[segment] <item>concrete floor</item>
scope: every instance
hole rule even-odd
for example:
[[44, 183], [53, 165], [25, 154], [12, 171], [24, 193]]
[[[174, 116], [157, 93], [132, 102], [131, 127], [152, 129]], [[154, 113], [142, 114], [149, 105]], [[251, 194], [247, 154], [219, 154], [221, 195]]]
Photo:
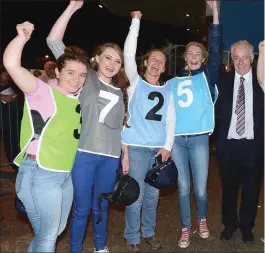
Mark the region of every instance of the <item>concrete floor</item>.
[[[157, 216], [157, 236], [163, 243], [164, 247], [157, 252], [264, 252], [264, 243], [260, 241], [260, 237], [264, 235], [264, 184], [262, 186], [258, 211], [254, 231], [255, 243], [244, 244], [241, 239], [241, 235], [239, 231], [235, 233], [231, 241], [227, 242], [223, 242], [219, 240], [220, 234], [222, 230], [220, 210], [221, 210], [221, 187], [218, 168], [215, 157], [211, 156], [208, 187], [209, 205], [208, 225], [211, 231], [211, 235], [209, 239], [201, 239], [196, 233], [193, 237], [190, 246], [186, 249], [181, 249], [177, 247], [177, 239], [181, 229], [180, 225], [178, 205], [177, 188], [173, 187], [161, 190], [159, 206]], [[1, 207], [1, 216], [5, 219], [0, 223], [1, 227], [1, 252], [26, 252], [27, 247], [32, 237], [32, 230], [27, 218], [17, 212], [14, 207], [14, 182], [9, 178], [11, 170], [4, 166], [0, 171], [1, 194], [0, 193]], [[124, 207], [112, 204], [110, 208], [108, 236], [108, 246], [111, 252], [126, 252], [126, 243], [123, 238], [124, 224]], [[63, 235], [58, 239], [57, 252], [69, 252], [69, 225]], [[90, 221], [84, 242], [84, 252], [93, 252], [93, 247], [92, 226]], [[192, 214], [194, 225], [196, 221], [196, 203], [193, 191], [191, 197]], [[150, 252], [145, 244], [140, 246], [143, 252]]]

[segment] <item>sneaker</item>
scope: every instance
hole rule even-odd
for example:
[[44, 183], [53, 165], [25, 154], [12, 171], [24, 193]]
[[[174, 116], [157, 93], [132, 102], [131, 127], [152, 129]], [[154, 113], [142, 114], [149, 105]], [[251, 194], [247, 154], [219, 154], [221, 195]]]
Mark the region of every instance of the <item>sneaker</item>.
[[180, 239], [179, 238], [178, 244], [180, 248], [187, 248], [189, 245], [191, 241], [191, 237], [192, 233], [191, 232], [191, 228], [182, 228]]
[[140, 252], [140, 249], [139, 244], [127, 244], [127, 248], [128, 252]]
[[96, 249], [94, 249], [94, 253], [102, 253], [100, 252], [105, 253], [110, 253], [107, 247], [104, 248], [104, 249], [96, 251]]
[[157, 239], [155, 238], [157, 237], [152, 236], [154, 237], [145, 238], [144, 237], [142, 241], [147, 244], [148, 244], [151, 250], [157, 250], [162, 248], [162, 243]]
[[199, 236], [204, 239], [208, 238], [210, 236], [210, 232], [208, 228], [206, 218], [202, 219], [197, 222], [198, 229], [199, 231]]

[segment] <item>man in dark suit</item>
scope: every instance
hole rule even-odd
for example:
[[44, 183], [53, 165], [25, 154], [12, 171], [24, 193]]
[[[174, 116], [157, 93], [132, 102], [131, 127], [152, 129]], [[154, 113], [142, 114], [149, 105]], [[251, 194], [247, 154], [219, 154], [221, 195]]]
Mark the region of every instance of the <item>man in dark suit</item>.
[[[239, 41], [232, 46], [231, 50], [231, 54], [235, 72], [221, 73], [219, 79], [218, 84], [219, 96], [216, 105], [216, 119], [217, 123], [216, 128], [217, 133], [216, 146], [216, 150], [221, 170], [222, 190], [222, 222], [225, 227], [221, 234], [220, 240], [231, 240], [234, 230], [241, 228], [243, 242], [249, 242], [255, 240], [252, 231], [256, 215], [264, 157], [264, 94], [257, 80], [256, 73], [252, 73], [251, 64], [254, 58], [253, 51], [253, 46], [246, 41]], [[238, 218], [237, 209], [237, 205], [238, 193], [240, 182], [242, 182], [242, 187], [241, 204]]]

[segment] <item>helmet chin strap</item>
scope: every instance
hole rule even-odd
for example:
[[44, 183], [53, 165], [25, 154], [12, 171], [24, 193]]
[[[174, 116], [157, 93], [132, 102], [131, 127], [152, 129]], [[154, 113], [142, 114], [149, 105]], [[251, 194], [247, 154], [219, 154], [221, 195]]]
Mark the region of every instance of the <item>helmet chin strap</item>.
[[187, 64], [184, 69], [188, 71], [189, 73], [188, 77], [191, 77], [192, 75], [192, 74], [188, 66], [188, 64]]

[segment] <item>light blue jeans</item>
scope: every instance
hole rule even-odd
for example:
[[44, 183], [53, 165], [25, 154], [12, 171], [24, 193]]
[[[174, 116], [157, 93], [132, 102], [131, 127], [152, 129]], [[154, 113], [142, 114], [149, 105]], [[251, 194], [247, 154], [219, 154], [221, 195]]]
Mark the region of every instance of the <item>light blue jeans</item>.
[[55, 252], [56, 239], [62, 232], [65, 228], [71, 207], [73, 198], [73, 188], [72, 184], [71, 173], [63, 172], [55, 172], [41, 169], [35, 160], [25, 158], [20, 165], [16, 181], [16, 192], [19, 198], [22, 202], [26, 210], [30, 222], [34, 231], [34, 237], [29, 246], [27, 252]]
[[125, 220], [126, 224], [124, 236], [128, 244], [140, 244], [140, 231], [141, 221], [140, 214], [142, 208], [142, 233], [144, 238], [151, 237], [155, 235], [156, 222], [156, 217], [159, 194], [159, 190], [145, 183], [144, 181], [146, 173], [150, 170], [155, 162], [155, 156], [159, 149], [155, 148], [150, 148], [129, 146], [130, 170], [129, 174], [139, 183], [140, 189], [140, 193], [139, 197], [137, 201], [131, 205], [126, 207], [125, 212]]
[[179, 203], [181, 220], [183, 228], [191, 228], [190, 199], [190, 177], [189, 162], [190, 162], [193, 179], [194, 188], [195, 196], [196, 196], [198, 213], [197, 216], [198, 220], [206, 218], [207, 214], [208, 199], [207, 194], [207, 181], [208, 177], [209, 157], [209, 136], [205, 134], [201, 135], [197, 135], [188, 137], [186, 136], [176, 136], [175, 139], [171, 156], [177, 167], [178, 171], [178, 183]]

